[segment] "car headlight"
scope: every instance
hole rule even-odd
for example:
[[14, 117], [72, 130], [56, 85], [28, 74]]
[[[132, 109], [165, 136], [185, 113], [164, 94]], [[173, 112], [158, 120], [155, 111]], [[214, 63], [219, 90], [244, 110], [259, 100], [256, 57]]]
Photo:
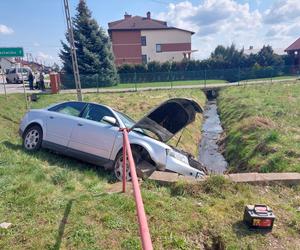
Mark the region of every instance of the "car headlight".
[[166, 151], [167, 155], [176, 159], [187, 164], [189, 164], [188, 159], [186, 156], [180, 153], [175, 151], [176, 150], [171, 149], [167, 149]]

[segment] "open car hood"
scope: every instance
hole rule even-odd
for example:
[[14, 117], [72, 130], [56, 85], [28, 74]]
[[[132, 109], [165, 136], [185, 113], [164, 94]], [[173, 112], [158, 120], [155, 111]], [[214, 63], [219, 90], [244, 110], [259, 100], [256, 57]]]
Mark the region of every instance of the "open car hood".
[[165, 142], [169, 140], [178, 132], [189, 124], [193, 122], [195, 118], [196, 113], [202, 113], [203, 110], [199, 104], [192, 100], [183, 98], [173, 98], [175, 99], [170, 99], [164, 102], [157, 107], [153, 109], [145, 116], [134, 125], [131, 129], [135, 128], [139, 128], [147, 130], [152, 132], [158, 137], [160, 141]]

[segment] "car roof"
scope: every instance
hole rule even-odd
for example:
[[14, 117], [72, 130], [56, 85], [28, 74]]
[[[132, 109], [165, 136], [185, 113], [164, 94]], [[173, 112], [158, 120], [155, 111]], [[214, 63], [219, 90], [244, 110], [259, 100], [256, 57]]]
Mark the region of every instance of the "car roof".
[[75, 102], [77, 103], [92, 104], [99, 105], [110, 109], [113, 110], [112, 108], [106, 105], [94, 102], [89, 102], [81, 101], [71, 100], [69, 101], [65, 101], [57, 103], [54, 104], [48, 107], [48, 108], [53, 107], [57, 105], [59, 105], [65, 103]]

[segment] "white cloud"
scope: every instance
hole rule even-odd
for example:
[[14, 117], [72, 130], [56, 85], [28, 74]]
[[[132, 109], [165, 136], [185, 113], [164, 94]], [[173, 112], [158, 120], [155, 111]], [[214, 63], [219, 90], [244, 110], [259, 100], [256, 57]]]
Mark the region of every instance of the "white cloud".
[[[248, 3], [242, 4], [232, 0], [204, 0], [194, 5], [189, 1], [180, 2], [176, 4], [169, 4], [167, 12], [162, 12], [157, 15], [157, 19], [166, 20], [171, 25], [181, 28], [195, 31], [196, 33], [193, 37], [193, 47], [200, 51], [194, 55], [201, 58], [207, 57], [214, 48], [219, 44], [229, 45], [234, 42], [237, 46], [243, 47], [248, 42], [247, 46], [252, 45], [257, 42], [257, 34], [262, 25], [262, 14], [257, 10], [251, 11]], [[207, 43], [202, 39], [208, 36], [212, 42]]]
[[39, 47], [41, 45], [37, 42], [34, 42], [33, 45], [35, 47]]
[[41, 59], [46, 60], [53, 59], [53, 56], [50, 55], [43, 52], [39, 51], [37, 57]]
[[[240, 49], [244, 47], [246, 49], [250, 46], [259, 49], [264, 45], [269, 44], [275, 48], [285, 48], [300, 35], [300, 0], [279, 0], [270, 4], [270, 8], [265, 11], [260, 11], [257, 9], [251, 9], [248, 3], [240, 3], [236, 0], [200, 0], [194, 4], [189, 0], [169, 4], [167, 10], [156, 15], [157, 20], [158, 19], [167, 21], [169, 25], [185, 29], [194, 31], [195, 33], [192, 38], [192, 48], [199, 50], [194, 55], [195, 58], [204, 58], [208, 57], [214, 48], [220, 44], [227, 46], [233, 43]], [[256, 6], [260, 5], [260, 0], [256, 0]]]
[[265, 11], [264, 16], [264, 22], [268, 27], [268, 31], [267, 29], [266, 35], [269, 39], [278, 40], [286, 40], [288, 41], [297, 38], [300, 34], [300, 0], [281, 0], [276, 2], [271, 7], [271, 8]]
[[58, 60], [57, 59], [55, 56], [54, 56], [50, 54], [40, 51], [37, 54], [36, 59], [40, 62], [46, 63], [46, 65], [51, 65]]
[[5, 34], [5, 35], [14, 33], [13, 29], [5, 25], [1, 24], [0, 25], [0, 34]]
[[292, 21], [296, 18], [299, 18], [300, 14], [300, 1], [298, 0], [279, 0], [281, 1], [276, 1], [271, 8], [265, 11], [265, 15], [264, 19], [265, 23], [271, 24], [275, 24]]

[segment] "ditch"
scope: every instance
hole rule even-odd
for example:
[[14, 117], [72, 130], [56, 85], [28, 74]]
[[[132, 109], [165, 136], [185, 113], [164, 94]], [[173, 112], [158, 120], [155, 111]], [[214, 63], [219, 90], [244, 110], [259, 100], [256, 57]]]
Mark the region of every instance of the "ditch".
[[212, 96], [208, 91], [207, 95], [208, 99], [205, 106], [203, 114], [204, 121], [202, 127], [202, 138], [199, 147], [199, 162], [203, 164], [207, 168], [209, 172], [219, 174], [221, 174], [225, 172], [228, 166], [228, 164], [224, 157], [220, 151], [220, 146], [217, 144], [220, 140], [223, 130], [217, 108], [217, 102], [215, 92]]

